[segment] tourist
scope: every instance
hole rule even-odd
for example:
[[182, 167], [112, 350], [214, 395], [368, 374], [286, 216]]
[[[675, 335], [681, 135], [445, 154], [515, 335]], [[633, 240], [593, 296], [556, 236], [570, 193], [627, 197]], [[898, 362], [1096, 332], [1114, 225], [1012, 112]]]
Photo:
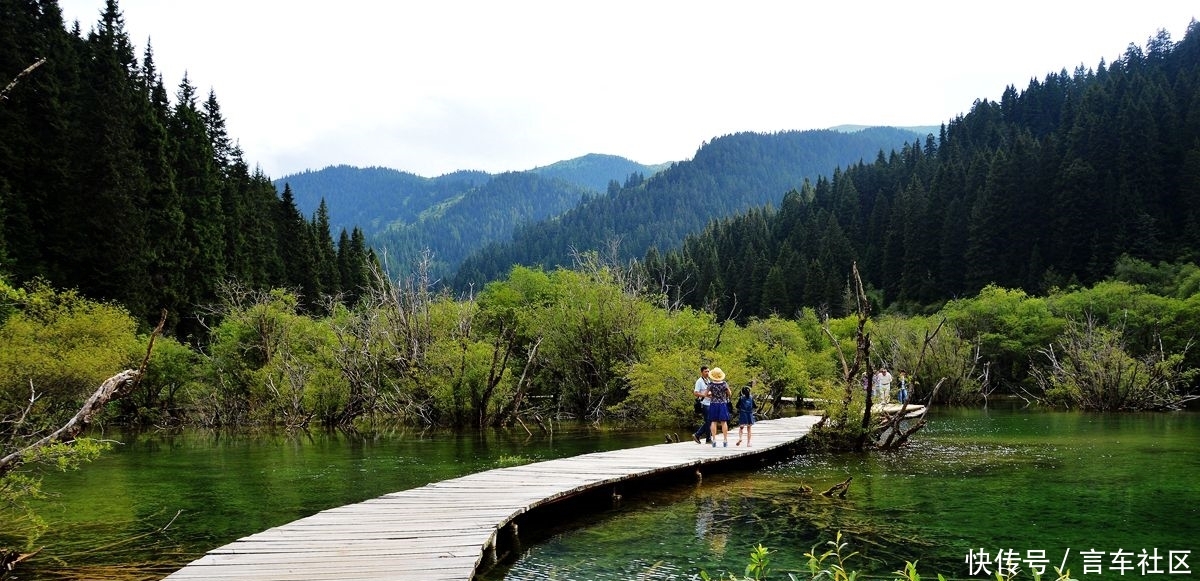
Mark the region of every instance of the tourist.
[[710, 401], [708, 418], [711, 423], [710, 430], [712, 447], [717, 447], [716, 437], [719, 427], [724, 438], [723, 447], [728, 447], [728, 421], [730, 417], [730, 405], [732, 397], [731, 389], [726, 381], [725, 372], [718, 367], [713, 367], [709, 374], [708, 396]]
[[893, 378], [886, 366], [880, 368], [876, 375], [876, 395], [879, 404], [885, 404], [889, 402], [890, 398], [890, 389]]
[[751, 447], [752, 426], [755, 422], [754, 414], [755, 404], [752, 394], [751, 385], [755, 384], [752, 380], [751, 384], [743, 387], [739, 398], [736, 405], [738, 413], [738, 439], [735, 445], [741, 445], [743, 438], [743, 427], [745, 430], [745, 439], [747, 447]]
[[700, 366], [700, 376], [696, 381], [694, 385], [693, 395], [700, 407], [697, 411], [701, 414], [701, 425], [693, 434], [693, 439], [698, 445], [702, 436], [706, 443], [711, 441], [711, 425], [708, 419], [710, 403], [710, 399], [708, 396], [708, 387], [710, 374], [708, 366]]
[[898, 400], [900, 404], [907, 404], [909, 395], [908, 392], [908, 376], [906, 371], [901, 370], [898, 375], [898, 379], [899, 385]]

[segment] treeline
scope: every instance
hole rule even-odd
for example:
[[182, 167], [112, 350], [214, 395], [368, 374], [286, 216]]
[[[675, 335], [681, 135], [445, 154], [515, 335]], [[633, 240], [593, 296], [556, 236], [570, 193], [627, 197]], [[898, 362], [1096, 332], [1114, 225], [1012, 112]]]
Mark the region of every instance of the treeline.
[[779, 132], [774, 134], [740, 133], [724, 136], [703, 145], [691, 160], [678, 162], [660, 172], [609, 186], [607, 195], [591, 198], [553, 220], [527, 224], [514, 231], [511, 240], [492, 242], [465, 259], [449, 283], [461, 291], [504, 277], [513, 264], [550, 267], [571, 265], [574, 252], [609, 248], [617, 242], [617, 253], [626, 258], [641, 257], [649, 247], [674, 248], [688, 235], [702, 230], [709, 221], [780, 200], [784, 192], [835, 168], [891, 150], [920, 136], [909, 131], [892, 128], [873, 128], [853, 133], [824, 130]]
[[433, 178], [428, 178], [390, 168], [376, 167], [361, 168], [345, 165], [336, 165], [313, 171], [309, 170], [275, 180], [277, 190], [290, 184], [298, 207], [304, 212], [314, 212], [323, 200], [327, 205], [333, 229], [360, 227], [368, 239], [394, 224], [411, 224], [438, 206], [450, 203], [464, 192], [487, 182], [493, 176], [481, 171], [460, 171]]
[[558, 179], [581, 186], [594, 192], [603, 193], [608, 191], [614, 179], [637, 174], [643, 177], [652, 175], [669, 167], [670, 163], [651, 165], [640, 164], [619, 156], [592, 153], [576, 158], [560, 161], [546, 166], [535, 168], [528, 171], [548, 179]]
[[1009, 86], [999, 102], [978, 101], [969, 112], [945, 125], [939, 135], [868, 162], [856, 163], [790, 191], [778, 206], [768, 206], [715, 222], [675, 250], [651, 251], [643, 259], [647, 277], [680, 303], [746, 318], [776, 313], [789, 317], [810, 306], [839, 316], [846, 313], [849, 265], [856, 261], [876, 306], [916, 311], [935, 307], [954, 297], [969, 296], [990, 284], [1037, 294], [1094, 283], [1109, 275], [1122, 254], [1151, 262], [1194, 261], [1200, 254], [1200, 29], [1193, 20], [1183, 40], [1175, 44], [1163, 30], [1142, 49], [1132, 44], [1114, 63], [1051, 74], [1020, 92]]
[[[104, 408], [103, 422], [166, 426], [182, 424], [216, 427], [321, 425], [364, 428], [401, 422], [431, 426], [478, 427], [520, 425], [535, 431], [563, 419], [614, 420], [625, 426], [656, 426], [674, 433], [693, 427], [691, 388], [701, 365], [720, 365], [737, 388], [750, 383], [764, 419], [778, 414], [784, 395], [827, 400], [831, 417], [861, 417], [866, 403], [858, 378], [846, 378], [839, 358], [855, 351], [858, 317], [826, 318], [807, 308], [791, 320], [773, 316], [738, 324], [690, 307], [664, 308], [666, 296], [646, 293], [634, 270], [605, 265], [595, 254], [585, 254], [575, 269], [547, 271], [518, 267], [469, 298], [454, 299], [419, 276], [396, 284], [379, 280], [352, 307], [336, 302], [323, 315], [304, 311], [295, 292], [222, 286], [216, 326], [199, 347], [159, 337], [138, 388]], [[1189, 397], [1197, 363], [1189, 348], [1200, 313], [1200, 267], [1125, 260], [1117, 277], [1090, 288], [1039, 296], [993, 286], [926, 316], [888, 316], [867, 320], [871, 365], [909, 371], [912, 401], [926, 404], [937, 390], [937, 402], [974, 403], [998, 391], [1000, 375], [1017, 379], [1003, 390], [1059, 407], [1113, 410], [1174, 409]], [[148, 338], [125, 309], [40, 283], [14, 288], [0, 278], [0, 458], [19, 452], [62, 425], [113, 370], [135, 368], [146, 353]], [[0, 518], [15, 525], [0, 535], [0, 549], [38, 522], [26, 503], [38, 493], [40, 469], [71, 467], [98, 454], [103, 443], [86, 439], [30, 456], [17, 470], [0, 471]], [[845, 430], [859, 430], [859, 422], [842, 422]]]
[[[691, 307], [664, 308], [664, 296], [646, 293], [634, 270], [615, 267], [588, 253], [575, 268], [550, 271], [520, 267], [470, 297], [454, 298], [419, 276], [396, 284], [380, 279], [352, 307], [338, 302], [325, 314], [305, 313], [295, 292], [259, 291], [235, 285], [221, 287], [217, 321], [205, 343], [197, 347], [159, 338], [138, 391], [107, 409], [109, 421], [139, 424], [350, 426], [363, 422], [399, 420], [433, 426], [486, 427], [574, 418], [679, 428], [692, 420], [689, 388], [700, 365], [720, 365], [737, 387], [751, 382], [769, 417], [785, 395], [839, 401], [847, 383], [838, 355], [854, 352], [857, 317], [828, 318], [806, 308], [794, 318], [751, 318], [742, 325]], [[1116, 277], [1091, 287], [1039, 297], [991, 285], [974, 297], [957, 299], [931, 315], [874, 317], [867, 322], [872, 368], [884, 365], [911, 373], [913, 401], [926, 402], [938, 383], [937, 402], [976, 403], [1001, 391], [1058, 406], [1119, 410], [1172, 408], [1188, 396], [1200, 361], [1190, 349], [1200, 311], [1200, 267], [1194, 264], [1156, 265], [1127, 258]], [[0, 280], [0, 417], [4, 441], [17, 442], [59, 424], [112, 370], [138, 366], [148, 340], [125, 309], [41, 284], [13, 288]]]
[[156, 323], [163, 308], [169, 313], [171, 328], [180, 336], [203, 335], [198, 309], [215, 301], [220, 282], [235, 279], [251, 288], [296, 288], [309, 308], [316, 306], [321, 295], [358, 291], [365, 283], [371, 253], [361, 232], [342, 232], [336, 244], [330, 233], [327, 211], [317, 211], [309, 220], [299, 212], [289, 191], [280, 196], [269, 178], [247, 164], [227, 129], [214, 92], [202, 99], [185, 76], [171, 101], [149, 47], [137, 59], [116, 3], [110, 1], [96, 26], [85, 35], [77, 26], [68, 33], [56, 1], [0, 0], [0, 72], [6, 85], [26, 68], [37, 65], [8, 91], [0, 105], [0, 270], [19, 285], [41, 278], [93, 298], [114, 301], [126, 307], [143, 325]]

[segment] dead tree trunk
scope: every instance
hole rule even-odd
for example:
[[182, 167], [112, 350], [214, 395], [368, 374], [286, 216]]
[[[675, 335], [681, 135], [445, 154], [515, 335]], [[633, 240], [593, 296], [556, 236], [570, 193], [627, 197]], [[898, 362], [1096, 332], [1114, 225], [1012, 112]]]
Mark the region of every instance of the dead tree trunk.
[[139, 369], [135, 370], [131, 369], [123, 371], [109, 378], [90, 396], [77, 413], [60, 428], [23, 448], [14, 451], [0, 459], [0, 478], [20, 466], [25, 460], [42, 448], [57, 443], [65, 443], [73, 441], [87, 426], [109, 401], [117, 400], [127, 396], [136, 388], [142, 377], [152, 351], [155, 338], [161, 333], [166, 321], [166, 311], [164, 310], [160, 321], [150, 337], [145, 357]]
[[[901, 424], [908, 412], [908, 402], [906, 401], [899, 411], [885, 416], [884, 420], [876, 430], [876, 444], [878, 448], [888, 450], [899, 448], [905, 444], [911, 435], [923, 428], [927, 423], [926, 417], [930, 405], [925, 406], [917, 417], [911, 419], [915, 420], [908, 428], [902, 428]], [[929, 402], [933, 401], [945, 378], [938, 381], [933, 390]]]
[[[857, 263], [852, 263], [852, 270], [853, 281], [857, 302], [857, 311], [858, 321], [856, 333], [856, 354], [854, 366], [851, 371], [856, 374], [860, 368], [866, 367], [867, 384], [865, 406], [858, 440], [855, 449], [860, 452], [865, 448], [866, 440], [870, 424], [874, 376], [873, 371], [870, 367], [870, 356], [871, 340], [869, 334], [865, 333], [864, 328], [869, 316], [870, 306], [863, 287], [860, 275], [857, 269]], [[848, 398], [855, 380], [850, 377], [851, 383], [846, 390]]]

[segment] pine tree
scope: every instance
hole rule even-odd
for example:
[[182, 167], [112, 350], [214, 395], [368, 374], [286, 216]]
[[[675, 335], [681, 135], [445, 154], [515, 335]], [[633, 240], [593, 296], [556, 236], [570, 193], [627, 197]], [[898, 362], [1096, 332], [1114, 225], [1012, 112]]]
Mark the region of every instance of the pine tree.
[[[78, 90], [78, 52], [82, 41], [68, 35], [63, 28], [61, 11], [56, 2], [0, 1], [0, 89], [16, 81], [0, 104], [0, 237], [5, 248], [6, 258], [0, 259], [0, 269], [18, 283], [46, 274], [52, 260], [47, 250], [53, 236], [65, 231], [52, 212], [62, 205], [58, 193], [75, 183], [70, 156], [74, 127], [72, 122]], [[31, 66], [32, 70], [17, 80], [17, 76]]]
[[144, 295], [151, 287], [149, 275], [151, 266], [146, 252], [146, 217], [144, 212], [151, 183], [138, 148], [139, 122], [145, 113], [143, 96], [139, 90], [137, 62], [115, 0], [108, 0], [100, 22], [88, 38], [82, 74], [80, 109], [80, 129], [73, 144], [73, 165], [79, 170], [76, 181], [56, 195], [50, 212], [62, 223], [48, 234], [54, 238], [47, 245], [51, 262], [60, 266], [50, 269], [51, 279], [66, 286], [75, 286], [91, 297], [115, 300], [136, 313], [145, 314], [155, 308]]
[[317, 270], [315, 245], [310, 227], [296, 206], [293, 193], [289, 185], [285, 184], [284, 192], [277, 204], [275, 222], [276, 226], [278, 250], [284, 271], [285, 286], [296, 289], [306, 305], [315, 305], [321, 296], [321, 288]]
[[145, 213], [147, 232], [145, 251], [150, 270], [150, 288], [144, 290], [155, 293], [148, 302], [149, 312], [137, 313], [145, 324], [152, 325], [156, 323], [162, 309], [167, 309], [169, 329], [174, 330], [181, 317], [191, 313], [195, 306], [189, 302], [186, 272], [187, 256], [184, 236], [185, 220], [182, 199], [175, 187], [174, 174], [170, 163], [171, 149], [167, 127], [170, 122], [170, 106], [162, 80], [155, 67], [152, 49], [148, 41], [138, 77], [141, 107], [137, 125], [137, 148], [142, 157], [148, 184], [146, 206], [141, 210]]
[[373, 264], [372, 257], [367, 255], [367, 249], [363, 232], [359, 227], [355, 227], [350, 235], [343, 229], [340, 234], [337, 252], [337, 262], [342, 286], [341, 289], [347, 304], [355, 305], [360, 297], [368, 290], [371, 280], [371, 269], [379, 265]]
[[197, 107], [195, 89], [185, 75], [179, 86], [170, 125], [170, 133], [173, 145], [172, 162], [186, 220], [184, 235], [186, 254], [186, 286], [191, 304], [199, 305], [214, 301], [217, 285], [225, 279], [225, 220], [222, 201], [222, 182], [203, 115]]
[[311, 235], [315, 245], [315, 253], [314, 257], [321, 293], [332, 295], [342, 291], [342, 283], [337, 258], [337, 251], [331, 238], [328, 208], [323, 198], [311, 222]]

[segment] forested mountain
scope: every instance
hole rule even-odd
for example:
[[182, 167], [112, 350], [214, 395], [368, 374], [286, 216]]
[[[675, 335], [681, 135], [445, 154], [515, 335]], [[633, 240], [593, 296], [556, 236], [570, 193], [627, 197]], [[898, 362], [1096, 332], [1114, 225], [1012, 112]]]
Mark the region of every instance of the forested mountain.
[[369, 253], [361, 234], [340, 237], [345, 243], [335, 248], [326, 214], [318, 212], [309, 220], [298, 210], [289, 191], [280, 198], [270, 180], [259, 172], [251, 172], [226, 127], [214, 93], [202, 100], [185, 76], [171, 101], [149, 49], [137, 59], [116, 3], [111, 1], [91, 32], [67, 31], [55, 1], [0, 0], [0, 71], [6, 87], [23, 69], [29, 71], [0, 98], [0, 275], [19, 285], [41, 277], [56, 287], [77, 289], [88, 297], [119, 302], [145, 323], [154, 323], [165, 308], [175, 331], [182, 336], [204, 331], [196, 313], [216, 299], [220, 283], [233, 279], [250, 288], [291, 287], [314, 305], [322, 293], [355, 292], [363, 285]]
[[570, 264], [572, 252], [603, 248], [613, 240], [620, 240], [620, 250], [628, 256], [639, 256], [651, 247], [671, 248], [689, 234], [703, 229], [708, 221], [767, 203], [777, 203], [785, 192], [836, 167], [875, 157], [881, 151], [889, 151], [908, 141], [918, 141], [922, 136], [895, 128], [873, 128], [852, 133], [824, 130], [779, 132], [772, 134], [742, 133], [721, 137], [701, 147], [692, 160], [680, 162], [644, 180], [635, 175], [606, 196], [589, 199], [580, 206], [548, 222], [527, 225], [517, 230], [511, 242], [490, 244], [464, 261], [452, 284], [459, 289], [482, 284], [505, 275], [513, 264], [554, 266]]
[[404, 275], [428, 250], [432, 258], [431, 272], [436, 278], [451, 273], [466, 255], [490, 242], [509, 239], [517, 225], [547, 219], [574, 207], [589, 192], [604, 193], [630, 175], [649, 175], [664, 167], [643, 165], [618, 156], [591, 154], [526, 171], [494, 175], [476, 171], [459, 171], [431, 179], [388, 168], [359, 168], [342, 165], [290, 175], [275, 181], [277, 188], [291, 186], [300, 210], [313, 213], [324, 200], [333, 230], [361, 227], [369, 245], [376, 249], [391, 273]]
[[378, 167], [361, 168], [340, 164], [315, 171], [307, 171], [274, 180], [278, 191], [290, 185], [300, 210], [307, 213], [315, 212], [322, 200], [327, 204], [332, 227], [339, 230], [360, 227], [368, 238], [397, 222], [406, 224], [413, 223], [425, 212], [459, 196], [465, 191], [487, 182], [492, 176], [482, 171], [460, 171], [434, 178], [427, 178], [394, 169]]
[[975, 293], [989, 283], [1039, 293], [1073, 284], [1089, 285], [1110, 274], [1117, 258], [1124, 254], [1146, 261], [1194, 261], [1200, 257], [1200, 28], [1193, 20], [1183, 40], [1175, 44], [1164, 30], [1142, 49], [1133, 44], [1112, 64], [1049, 75], [1020, 92], [1009, 86], [998, 102], [983, 100], [945, 126], [938, 136], [867, 163], [856, 163], [787, 194], [780, 206], [759, 208], [715, 223], [665, 255], [653, 250], [644, 259], [648, 277], [681, 302], [747, 316], [791, 313], [804, 306], [827, 306], [834, 315], [842, 314], [850, 266], [855, 261], [877, 304], [916, 308]]
[[545, 178], [554, 178], [598, 192], [607, 192], [615, 179], [619, 184], [629, 176], [637, 174], [647, 177], [669, 167], [670, 163], [654, 165], [643, 165], [619, 156], [598, 154], [590, 154], [576, 158], [557, 162], [550, 165], [528, 170]]
[[[913, 132], [923, 136], [932, 133], [937, 133], [941, 130], [939, 125], [932, 125], [928, 126], [911, 126], [897, 127], [900, 129]], [[845, 124], [828, 128], [832, 131], [835, 131], [848, 133], [852, 133], [871, 128], [873, 126], [863, 125]]]
[[401, 275], [410, 272], [425, 252], [429, 251], [428, 273], [438, 280], [453, 272], [465, 256], [491, 241], [508, 239], [518, 226], [552, 218], [574, 207], [587, 197], [596, 195], [591, 191], [558, 179], [548, 179], [531, 172], [510, 172], [497, 175], [485, 183], [427, 210], [410, 223], [397, 222], [369, 237], [368, 242], [382, 257], [390, 272]]

